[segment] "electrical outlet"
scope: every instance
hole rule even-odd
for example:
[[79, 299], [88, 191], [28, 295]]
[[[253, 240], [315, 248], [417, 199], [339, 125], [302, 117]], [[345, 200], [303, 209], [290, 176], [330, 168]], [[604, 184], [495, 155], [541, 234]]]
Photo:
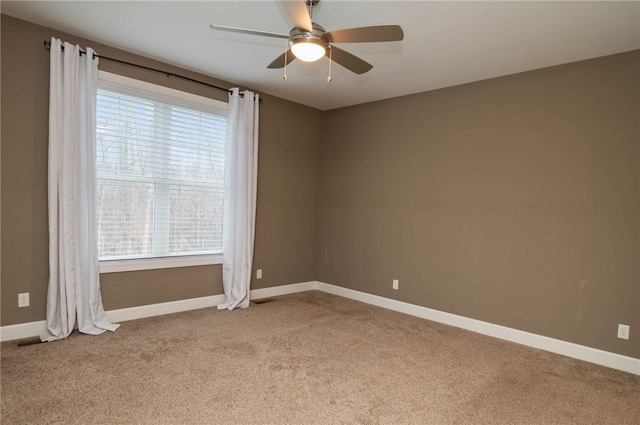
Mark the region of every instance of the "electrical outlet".
[[619, 324], [618, 327], [618, 331], [617, 336], [618, 338], [627, 340], [629, 339], [630, 327], [629, 325]]
[[262, 269], [257, 269], [256, 273], [256, 277], [257, 279], [261, 279], [262, 277]]
[[392, 287], [394, 290], [398, 290], [399, 288], [399, 280], [395, 279], [393, 279], [392, 283]]
[[29, 299], [29, 293], [19, 293], [18, 296], [18, 307], [20, 308], [25, 307], [29, 307], [30, 304]]

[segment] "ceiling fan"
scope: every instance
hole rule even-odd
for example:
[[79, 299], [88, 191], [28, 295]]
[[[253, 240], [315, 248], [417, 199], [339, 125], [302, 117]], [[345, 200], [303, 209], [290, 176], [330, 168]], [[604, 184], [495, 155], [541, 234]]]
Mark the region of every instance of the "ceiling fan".
[[285, 34], [218, 25], [210, 25], [210, 29], [270, 37], [288, 39], [288, 49], [267, 66], [273, 69], [285, 67], [296, 58], [306, 62], [314, 62], [325, 56], [357, 74], [362, 74], [372, 69], [372, 65], [352, 54], [335, 46], [334, 43], [375, 42], [398, 41], [403, 39], [404, 35], [402, 28], [398, 25], [384, 25], [352, 28], [333, 31], [327, 31], [320, 25], [312, 21], [313, 7], [317, 5], [320, 0], [282, 0], [280, 2], [294, 25], [289, 34]]

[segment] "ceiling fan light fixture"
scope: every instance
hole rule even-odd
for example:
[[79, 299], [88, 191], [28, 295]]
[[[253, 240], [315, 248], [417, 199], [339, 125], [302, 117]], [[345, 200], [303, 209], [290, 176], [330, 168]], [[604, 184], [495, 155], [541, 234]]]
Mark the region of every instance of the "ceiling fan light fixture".
[[327, 45], [317, 40], [304, 38], [306, 39], [292, 39], [290, 43], [291, 50], [297, 59], [306, 62], [314, 62], [322, 58], [326, 52]]

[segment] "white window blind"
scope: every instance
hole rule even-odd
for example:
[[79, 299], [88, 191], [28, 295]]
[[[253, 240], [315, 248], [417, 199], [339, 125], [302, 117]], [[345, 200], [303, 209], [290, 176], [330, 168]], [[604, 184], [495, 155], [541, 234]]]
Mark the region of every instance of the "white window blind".
[[177, 256], [222, 253], [223, 186], [224, 182], [226, 116], [225, 103], [117, 76], [107, 78], [101, 74], [97, 99], [97, 137], [96, 154], [99, 257], [104, 260]]

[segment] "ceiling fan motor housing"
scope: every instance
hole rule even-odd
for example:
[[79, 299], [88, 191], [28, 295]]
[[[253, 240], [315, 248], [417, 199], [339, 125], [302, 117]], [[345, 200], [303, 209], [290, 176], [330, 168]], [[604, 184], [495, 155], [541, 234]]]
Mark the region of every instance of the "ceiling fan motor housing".
[[295, 27], [290, 31], [289, 36], [289, 47], [291, 47], [295, 44], [302, 42], [307, 42], [317, 44], [321, 46], [326, 50], [329, 45], [329, 43], [325, 35], [326, 30], [321, 26], [313, 22], [313, 28], [311, 32]]

